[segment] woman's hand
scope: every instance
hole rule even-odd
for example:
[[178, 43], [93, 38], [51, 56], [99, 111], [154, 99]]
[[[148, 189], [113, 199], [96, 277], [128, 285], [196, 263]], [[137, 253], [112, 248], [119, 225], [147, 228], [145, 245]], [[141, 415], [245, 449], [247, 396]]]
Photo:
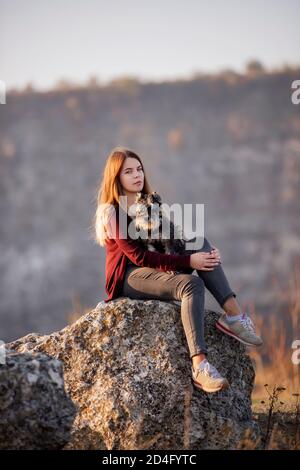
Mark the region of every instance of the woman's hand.
[[212, 245], [211, 244], [212, 248], [211, 254], [215, 254], [217, 260], [221, 262], [219, 263], [222, 264], [221, 261], [220, 253], [218, 249]]
[[210, 253], [208, 252], [198, 252], [191, 254], [190, 263], [190, 264], [193, 269], [205, 271], [211, 271], [217, 266], [220, 264], [220, 258], [219, 254], [214, 251], [215, 249]]

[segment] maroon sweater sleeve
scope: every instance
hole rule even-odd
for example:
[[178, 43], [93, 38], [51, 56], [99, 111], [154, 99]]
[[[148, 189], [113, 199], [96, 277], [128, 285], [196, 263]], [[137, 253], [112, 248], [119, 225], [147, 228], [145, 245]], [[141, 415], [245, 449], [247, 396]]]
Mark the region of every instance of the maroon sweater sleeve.
[[[115, 224], [114, 239], [118, 246], [127, 257], [135, 264], [142, 267], [150, 267], [159, 269], [163, 271], [190, 268], [190, 260], [191, 256], [190, 254], [184, 255], [178, 255], [162, 254], [158, 252], [147, 250], [141, 246], [139, 242], [130, 238], [128, 234], [126, 239], [118, 223], [118, 218], [114, 214], [112, 223]], [[127, 217], [131, 220], [129, 216]]]

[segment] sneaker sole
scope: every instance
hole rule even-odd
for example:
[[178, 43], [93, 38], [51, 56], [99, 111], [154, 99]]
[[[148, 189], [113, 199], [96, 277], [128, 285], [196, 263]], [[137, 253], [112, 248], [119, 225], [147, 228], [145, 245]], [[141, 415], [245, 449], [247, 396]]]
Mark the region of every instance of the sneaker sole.
[[200, 384], [200, 383], [196, 381], [192, 378], [192, 383], [194, 387], [198, 390], [204, 391], [208, 393], [212, 393], [227, 389], [228, 387], [229, 389], [229, 384], [227, 380], [221, 387], [214, 388], [216, 389], [210, 388], [211, 389], [205, 388]]
[[223, 332], [224, 333], [234, 338], [240, 342], [248, 346], [253, 346], [257, 347], [262, 346], [263, 343], [259, 344], [250, 343], [242, 339], [235, 334], [231, 331], [229, 330], [217, 321], [215, 324], [216, 328]]

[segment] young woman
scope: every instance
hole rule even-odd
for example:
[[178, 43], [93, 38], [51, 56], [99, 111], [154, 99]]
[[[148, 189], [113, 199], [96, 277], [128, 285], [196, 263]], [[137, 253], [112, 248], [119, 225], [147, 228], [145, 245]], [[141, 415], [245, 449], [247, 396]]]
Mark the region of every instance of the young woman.
[[[204, 335], [204, 299], [205, 287], [210, 291], [224, 311], [216, 325], [219, 330], [248, 345], [258, 346], [262, 344], [261, 338], [255, 334], [254, 325], [246, 312], [242, 312], [241, 308], [221, 266], [220, 252], [205, 237], [203, 247], [199, 250], [188, 250], [182, 255], [170, 255], [144, 249], [138, 241], [130, 238], [119, 222], [119, 214], [125, 215], [127, 227], [131, 219], [128, 213], [130, 206], [135, 203], [136, 192], [151, 193], [152, 189], [147, 179], [142, 162], [139, 156], [128, 148], [118, 146], [111, 151], [106, 162], [98, 195], [98, 202], [95, 217], [95, 241], [106, 248], [106, 281], [105, 288], [108, 295], [105, 303], [120, 296], [125, 296], [136, 299], [180, 300], [182, 321], [192, 362], [191, 366], [193, 385], [207, 392], [215, 392], [228, 387], [228, 382], [206, 358], [207, 352]], [[124, 196], [127, 196], [127, 206], [123, 205]], [[198, 276], [192, 274], [195, 269]], [[170, 274], [170, 270], [178, 272]]]

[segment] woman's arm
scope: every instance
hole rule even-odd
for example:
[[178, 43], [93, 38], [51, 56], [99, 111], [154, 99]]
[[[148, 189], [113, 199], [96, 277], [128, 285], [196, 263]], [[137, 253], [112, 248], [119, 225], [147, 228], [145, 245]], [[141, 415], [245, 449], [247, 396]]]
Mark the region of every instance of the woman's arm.
[[183, 255], [176, 255], [162, 254], [155, 251], [151, 251], [144, 249], [139, 245], [137, 241], [126, 239], [115, 238], [116, 242], [123, 252], [132, 262], [138, 266], [145, 267], [157, 268], [165, 271], [191, 267], [190, 262], [191, 254]]

